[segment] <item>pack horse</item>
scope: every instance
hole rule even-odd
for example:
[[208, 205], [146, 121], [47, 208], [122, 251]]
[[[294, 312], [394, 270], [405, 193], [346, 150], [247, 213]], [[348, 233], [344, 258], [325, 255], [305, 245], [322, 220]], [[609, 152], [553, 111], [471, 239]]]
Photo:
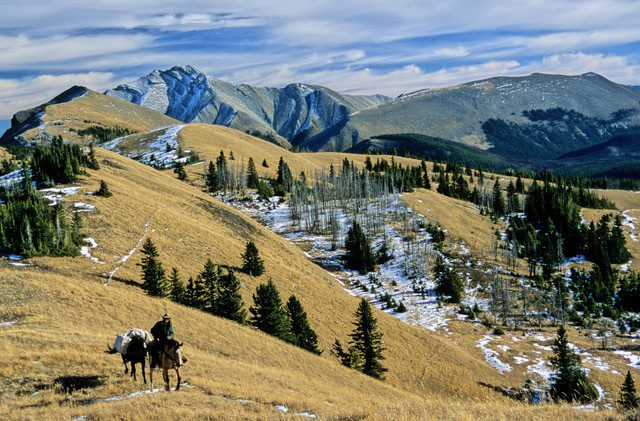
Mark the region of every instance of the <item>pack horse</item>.
[[145, 372], [146, 358], [148, 351], [148, 345], [152, 342], [150, 334], [142, 329], [134, 328], [121, 335], [117, 335], [116, 339], [113, 346], [108, 348], [107, 353], [112, 354], [120, 353], [125, 367], [125, 374], [129, 373], [128, 363], [131, 363], [131, 375], [136, 381], [136, 364], [140, 364], [144, 383], [146, 384], [146, 376]]

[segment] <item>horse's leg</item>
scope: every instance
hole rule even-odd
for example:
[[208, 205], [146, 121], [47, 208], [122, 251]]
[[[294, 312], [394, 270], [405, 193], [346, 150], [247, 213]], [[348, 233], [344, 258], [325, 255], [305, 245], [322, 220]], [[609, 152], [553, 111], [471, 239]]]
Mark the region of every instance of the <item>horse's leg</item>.
[[168, 370], [166, 367], [163, 367], [163, 376], [165, 383], [165, 389], [166, 391], [170, 391], [170, 383], [169, 379]]
[[176, 367], [175, 369], [177, 377], [177, 384], [175, 389], [177, 392], [180, 388], [181, 380], [180, 374], [179, 367]]
[[132, 360], [131, 363], [131, 374], [135, 382], [137, 380], [136, 373], [136, 371], [135, 360]]
[[127, 360], [125, 358], [124, 354], [121, 354], [122, 360], [125, 367], [125, 374], [128, 374], [129, 370], [128, 369]]
[[153, 373], [154, 369], [152, 365], [150, 365], [149, 373], [150, 379], [150, 390], [152, 393], [153, 389]]
[[143, 383], [145, 384], [147, 383], [145, 370], [146, 360], [145, 356], [144, 355], [141, 361], [141, 367], [143, 378]]

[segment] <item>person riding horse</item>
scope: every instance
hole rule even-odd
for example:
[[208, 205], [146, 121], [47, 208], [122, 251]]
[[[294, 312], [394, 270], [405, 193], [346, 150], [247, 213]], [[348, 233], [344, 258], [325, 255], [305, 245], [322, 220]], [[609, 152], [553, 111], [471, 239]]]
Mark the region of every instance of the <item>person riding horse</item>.
[[152, 327], [150, 331], [155, 340], [150, 344], [151, 366], [153, 369], [159, 362], [160, 353], [163, 352], [168, 341], [173, 340], [174, 334], [170, 316], [165, 312], [161, 321], [159, 321]]

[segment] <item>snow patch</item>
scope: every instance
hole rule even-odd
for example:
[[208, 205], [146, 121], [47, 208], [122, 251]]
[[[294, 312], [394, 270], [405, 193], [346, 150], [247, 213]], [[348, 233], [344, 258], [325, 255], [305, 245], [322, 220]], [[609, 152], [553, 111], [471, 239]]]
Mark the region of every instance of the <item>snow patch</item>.
[[80, 250], [80, 254], [85, 257], [96, 263], [100, 264], [104, 264], [106, 263], [101, 261], [97, 258], [92, 256], [91, 254], [91, 250], [97, 248], [98, 246], [97, 242], [92, 238], [88, 237], [84, 239], [84, 241], [89, 244], [86, 246], [82, 246]]
[[497, 369], [500, 374], [504, 374], [506, 372], [511, 372], [513, 368], [509, 364], [501, 361], [498, 357], [498, 352], [489, 348], [487, 346], [494, 338], [492, 335], [488, 334], [477, 341], [477, 347], [483, 352], [485, 356], [485, 360], [492, 366]]

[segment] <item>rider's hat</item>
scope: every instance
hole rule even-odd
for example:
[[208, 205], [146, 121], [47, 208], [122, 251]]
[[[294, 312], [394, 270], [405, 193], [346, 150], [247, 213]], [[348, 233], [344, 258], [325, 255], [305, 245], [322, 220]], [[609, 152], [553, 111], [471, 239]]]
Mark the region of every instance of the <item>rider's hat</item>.
[[167, 315], [169, 314], [165, 312], [164, 316], [163, 314], [163, 319], [171, 319], [169, 315]]

